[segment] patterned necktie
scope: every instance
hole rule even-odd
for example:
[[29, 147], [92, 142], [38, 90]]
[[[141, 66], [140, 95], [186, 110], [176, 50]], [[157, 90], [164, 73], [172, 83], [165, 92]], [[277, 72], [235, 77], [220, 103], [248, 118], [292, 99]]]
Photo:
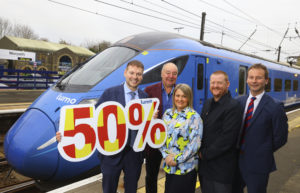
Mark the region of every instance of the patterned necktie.
[[135, 98], [136, 93], [134, 92], [131, 92], [127, 93], [131, 96], [130, 100], [136, 99]]
[[252, 97], [250, 103], [249, 102], [246, 114], [244, 121], [244, 125], [242, 134], [240, 144], [241, 153], [243, 153], [245, 144], [245, 137], [247, 130], [247, 129], [249, 126], [251, 121], [254, 108], [254, 101], [256, 98], [257, 97]]

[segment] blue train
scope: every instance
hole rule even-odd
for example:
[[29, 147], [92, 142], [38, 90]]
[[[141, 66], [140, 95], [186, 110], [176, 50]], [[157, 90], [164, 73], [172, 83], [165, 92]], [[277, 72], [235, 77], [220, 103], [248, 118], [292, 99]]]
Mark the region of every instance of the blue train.
[[[299, 80], [300, 70], [286, 65], [281, 64], [213, 45], [205, 42], [201, 42], [172, 33], [158, 32], [149, 32], [128, 37], [117, 42], [109, 48], [91, 58], [83, 64], [78, 65], [59, 81], [40, 96], [15, 123], [6, 135], [4, 143], [6, 158], [16, 171], [26, 176], [43, 181], [62, 181], [71, 179], [99, 168], [99, 161], [95, 152], [88, 160], [80, 162], [68, 162], [59, 155], [57, 148], [57, 144], [53, 138], [58, 129], [61, 107], [65, 105], [84, 104], [95, 103], [105, 89], [114, 85], [121, 84], [125, 80], [123, 73], [127, 63], [131, 60], [141, 60], [145, 66], [142, 88], [161, 80], [160, 73], [163, 64], [172, 61], [178, 66], [179, 73], [177, 82], [189, 84], [194, 91], [194, 107], [199, 113], [206, 98], [213, 97], [209, 91], [209, 75], [216, 70], [222, 70], [228, 73], [231, 84], [229, 90], [233, 96], [247, 94], [246, 73], [249, 66], [255, 63], [262, 63], [268, 67], [270, 74], [270, 83], [266, 89], [270, 95], [284, 102], [286, 107], [300, 102]], [[43, 148], [38, 147], [44, 144]]]

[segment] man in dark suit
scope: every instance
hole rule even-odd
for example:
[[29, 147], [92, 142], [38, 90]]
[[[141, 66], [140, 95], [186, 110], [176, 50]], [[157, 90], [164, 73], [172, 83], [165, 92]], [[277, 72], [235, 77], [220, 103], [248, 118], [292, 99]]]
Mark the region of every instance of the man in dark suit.
[[[153, 85], [149, 86], [145, 88], [145, 92], [152, 98], [158, 98], [160, 102], [158, 109], [158, 116], [157, 118], [161, 119], [163, 114], [168, 108], [172, 108], [172, 96], [175, 85], [177, 79], [178, 71], [177, 66], [173, 63], [166, 63], [163, 67], [161, 73], [162, 81]], [[145, 177], [146, 185], [146, 193], [157, 193], [157, 180], [160, 166], [162, 158], [160, 151], [151, 147], [147, 145], [145, 150], [146, 164], [146, 179]]]
[[[137, 185], [140, 175], [143, 162], [143, 152], [136, 152], [132, 149], [133, 145], [137, 132], [137, 131], [130, 130], [129, 133], [128, 143], [123, 151], [122, 151], [116, 155], [108, 156], [100, 154], [100, 163], [101, 169], [103, 176], [103, 180], [102, 185], [104, 193], [113, 193], [117, 192], [118, 183], [121, 171], [123, 170], [124, 174], [124, 183], [125, 193], [135, 193], [137, 190]], [[148, 97], [146, 93], [138, 88], [138, 86], [141, 82], [143, 78], [143, 73], [144, 67], [142, 63], [136, 60], [129, 62], [124, 72], [124, 74], [126, 81], [124, 84], [106, 89], [103, 93], [96, 105], [97, 106], [104, 102], [109, 101], [115, 101], [120, 103], [125, 107], [126, 103], [133, 99], [146, 98]]]
[[230, 84], [226, 73], [222, 71], [216, 71], [210, 75], [210, 90], [213, 96], [213, 98], [206, 100], [203, 107], [201, 115], [203, 122], [203, 136], [201, 146], [199, 152], [199, 175], [202, 193], [232, 193], [232, 187], [237, 161], [237, 155], [236, 145], [240, 128], [242, 117], [242, 112], [237, 101], [232, 98], [228, 89]]
[[266, 193], [267, 186], [270, 172], [276, 170], [276, 167], [273, 153], [281, 147], [287, 142], [288, 130], [287, 117], [284, 111], [282, 103], [280, 103], [265, 93], [264, 89], [269, 80], [267, 68], [261, 64], [253, 64], [248, 70], [247, 84], [248, 84], [251, 93], [247, 96], [238, 97], [238, 100], [244, 112], [244, 119], [239, 142], [240, 151], [239, 158], [239, 172], [236, 179], [236, 184], [234, 187], [234, 192], [238, 193], [242, 193], [245, 186], [247, 186], [247, 193]]

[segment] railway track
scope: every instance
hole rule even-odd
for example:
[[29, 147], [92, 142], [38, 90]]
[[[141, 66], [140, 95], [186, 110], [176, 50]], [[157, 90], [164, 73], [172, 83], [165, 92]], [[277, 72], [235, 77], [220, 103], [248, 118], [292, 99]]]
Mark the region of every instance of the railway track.
[[4, 146], [3, 148], [4, 137], [8, 130], [19, 117], [22, 113], [15, 113], [11, 114], [1, 114], [0, 119], [0, 192], [29, 192], [35, 193], [39, 191], [28, 191], [31, 190], [37, 190], [34, 185], [34, 180], [31, 179], [20, 175], [14, 171], [12, 170], [7, 161], [4, 154]]
[[17, 184], [11, 185], [1, 188], [0, 187], [0, 192], [3, 193], [22, 193], [38, 193], [40, 192], [38, 188], [35, 187], [35, 181], [33, 180], [29, 180]]

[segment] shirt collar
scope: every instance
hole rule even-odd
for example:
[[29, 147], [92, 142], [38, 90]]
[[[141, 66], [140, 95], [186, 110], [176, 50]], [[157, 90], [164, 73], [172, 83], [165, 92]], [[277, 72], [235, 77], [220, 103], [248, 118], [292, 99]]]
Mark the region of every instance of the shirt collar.
[[[162, 91], [163, 91], [167, 94], [163, 84], [161, 81], [162, 87]], [[175, 86], [175, 84], [172, 88], [171, 92], [168, 94], [173, 94], [173, 93]]]
[[223, 95], [218, 101], [215, 101], [213, 97], [212, 103], [213, 102], [216, 103], [224, 104], [226, 102], [226, 98], [231, 97], [231, 95], [229, 91]]
[[[264, 90], [262, 93], [256, 96], [255, 96], [257, 101], [260, 101], [265, 92]], [[249, 99], [253, 97], [253, 95], [251, 93], [251, 91], [248, 98]]]
[[191, 110], [191, 108], [190, 107], [186, 107], [181, 111], [179, 113], [175, 107], [174, 115], [175, 113], [178, 114], [185, 114]]
[[124, 84], [124, 92], [127, 94], [131, 92], [135, 92], [137, 96], [138, 93], [137, 90], [139, 89], [137, 89], [134, 91], [130, 90], [126, 82]]

